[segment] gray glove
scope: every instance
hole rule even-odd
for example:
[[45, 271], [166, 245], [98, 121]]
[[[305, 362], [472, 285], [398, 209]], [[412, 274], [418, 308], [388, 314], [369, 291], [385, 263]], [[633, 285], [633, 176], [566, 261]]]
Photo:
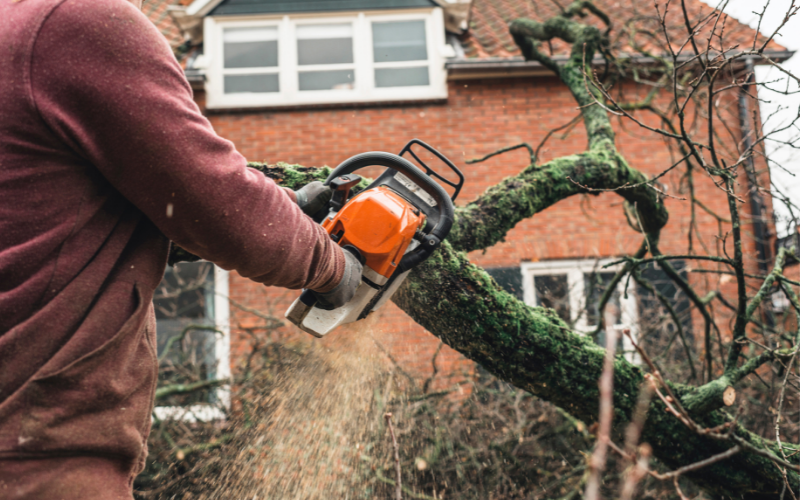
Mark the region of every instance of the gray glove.
[[332, 196], [332, 189], [319, 181], [314, 181], [304, 186], [295, 192], [297, 204], [306, 215], [313, 216], [323, 208], [330, 200]]
[[327, 310], [331, 310], [341, 307], [352, 299], [361, 281], [362, 271], [362, 264], [354, 254], [347, 250], [343, 250], [345, 258], [345, 267], [342, 279], [338, 285], [330, 291], [325, 293], [313, 292], [317, 299], [316, 307]]

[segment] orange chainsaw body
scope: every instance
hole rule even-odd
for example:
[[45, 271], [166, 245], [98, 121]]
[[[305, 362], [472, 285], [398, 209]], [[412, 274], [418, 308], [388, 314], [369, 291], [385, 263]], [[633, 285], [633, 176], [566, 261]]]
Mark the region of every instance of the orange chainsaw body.
[[[380, 151], [363, 153], [345, 160], [330, 173], [324, 184], [331, 189], [331, 199], [313, 217], [345, 252], [356, 257], [362, 263], [360, 279], [351, 298], [345, 303], [334, 307], [312, 290], [304, 290], [285, 312], [287, 320], [315, 337], [323, 337], [342, 325], [359, 321], [383, 306], [402, 285], [412, 269], [426, 260], [448, 235], [455, 217], [453, 201], [461, 190], [464, 178], [459, 169], [433, 148], [415, 139], [408, 143], [399, 156]], [[426, 165], [410, 149], [414, 144], [438, 157], [459, 178], [459, 182], [451, 182]], [[352, 196], [353, 191], [363, 180], [355, 171], [373, 166], [381, 166], [387, 168], [361, 192]], [[415, 158], [422, 168], [401, 156], [407, 152]], [[436, 180], [454, 188], [452, 197]]]
[[425, 224], [426, 216], [410, 203], [386, 186], [381, 186], [360, 193], [348, 201], [334, 217], [323, 221], [322, 226], [341, 245], [351, 245], [358, 249], [366, 261], [365, 265], [386, 278], [391, 278], [414, 236]]

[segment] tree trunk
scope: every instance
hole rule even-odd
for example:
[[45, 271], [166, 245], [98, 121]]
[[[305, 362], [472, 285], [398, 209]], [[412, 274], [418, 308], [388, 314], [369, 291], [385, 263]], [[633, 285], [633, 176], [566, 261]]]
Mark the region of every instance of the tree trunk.
[[[502, 290], [483, 269], [469, 263], [465, 255], [454, 251], [451, 245], [445, 244], [436, 254], [410, 274], [406, 284], [392, 299], [417, 322], [457, 351], [480, 364], [499, 378], [554, 404], [587, 423], [598, 420], [599, 397], [598, 381], [602, 372], [604, 350], [585, 337], [572, 332], [553, 310], [528, 306]], [[784, 482], [781, 470], [767, 458], [748, 452], [743, 452], [704, 468], [689, 476], [712, 494], [747, 499], [778, 498]], [[678, 468], [722, 452], [733, 446], [700, 436], [665, 411], [664, 405], [659, 400], [652, 402], [641, 439], [650, 444], [656, 457], [670, 467]], [[617, 356], [614, 378], [615, 427], [617, 436], [631, 419], [644, 374], [642, 369]], [[693, 415], [696, 422], [708, 428], [723, 424], [731, 419], [719, 410], [710, 413]], [[765, 447], [778, 455], [775, 444], [762, 439], [739, 426], [736, 434], [759, 448]], [[680, 398], [690, 392], [690, 388], [672, 383], [673, 389]], [[800, 478], [795, 472], [788, 471], [790, 484], [796, 484]]]

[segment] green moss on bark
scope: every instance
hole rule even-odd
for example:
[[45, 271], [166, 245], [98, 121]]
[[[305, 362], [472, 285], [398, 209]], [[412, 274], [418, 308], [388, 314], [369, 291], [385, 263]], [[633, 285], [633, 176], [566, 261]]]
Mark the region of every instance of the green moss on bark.
[[274, 165], [256, 162], [248, 162], [248, 167], [258, 170], [266, 176], [271, 178], [282, 186], [295, 190], [313, 181], [325, 181], [332, 170], [330, 167], [323, 167], [319, 168], [311, 167], [304, 167], [300, 165], [280, 162]]
[[488, 248], [499, 242], [519, 222], [573, 195], [583, 193], [596, 193], [592, 190], [616, 189], [622, 186], [639, 186], [617, 190], [618, 194], [631, 204], [637, 206], [642, 224], [647, 232], [657, 232], [668, 221], [668, 212], [654, 190], [642, 184], [648, 180], [645, 175], [630, 167], [620, 154], [604, 149], [555, 159], [541, 166], [531, 165], [516, 176], [507, 178], [487, 190], [477, 199], [466, 206], [457, 209], [457, 218], [448, 240], [456, 249], [468, 251]]
[[[604, 350], [585, 337], [576, 334], [550, 309], [530, 307], [502, 290], [484, 270], [470, 263], [464, 255], [445, 243], [430, 259], [412, 272], [406, 283], [392, 299], [416, 321], [456, 350], [475, 361], [500, 378], [557, 405], [583, 421], [594, 422], [598, 417], [599, 393], [597, 384], [602, 371]], [[742, 452], [727, 460], [702, 469], [691, 477], [709, 491], [735, 498], [768, 498], [780, 493], [783, 482], [782, 474], [770, 460], [752, 453]], [[681, 467], [719, 453], [733, 445], [699, 436], [665, 411], [663, 404], [658, 400], [652, 404], [641, 438], [653, 446], [655, 456], [671, 467]], [[614, 391], [615, 424], [618, 436], [631, 417], [644, 375], [639, 367], [618, 356], [615, 362]], [[706, 427], [714, 427], [730, 420], [726, 414], [718, 411], [695, 416], [698, 423]], [[739, 427], [737, 434], [754, 445], [776, 451], [775, 445]], [[690, 391], [689, 387], [671, 384], [678, 398]], [[798, 481], [797, 475], [790, 472], [790, 479]]]

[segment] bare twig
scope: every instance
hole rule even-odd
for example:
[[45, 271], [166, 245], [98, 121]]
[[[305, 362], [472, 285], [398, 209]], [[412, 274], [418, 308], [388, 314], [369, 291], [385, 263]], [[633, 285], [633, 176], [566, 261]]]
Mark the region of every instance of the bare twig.
[[632, 274], [633, 278], [638, 284], [646, 289], [655, 296], [668, 312], [672, 318], [676, 328], [676, 335], [679, 335], [683, 345], [686, 354], [687, 362], [690, 368], [692, 375], [692, 379], [698, 380], [698, 376], [695, 369], [691, 351], [684, 332], [682, 322], [674, 308], [670, 302], [649, 282], [642, 277], [637, 268]]
[[399, 446], [396, 437], [392, 422], [392, 413], [386, 413], [384, 417], [387, 423], [391, 436], [394, 456], [396, 477], [395, 492], [395, 500], [402, 500], [402, 473], [399, 454]]
[[204, 380], [187, 384], [173, 384], [158, 388], [155, 392], [155, 398], [156, 400], [177, 394], [186, 394], [205, 389], [209, 389], [230, 383], [230, 379], [224, 378], [226, 379], [216, 379]]
[[604, 367], [599, 381], [600, 397], [600, 408], [598, 437], [594, 452], [590, 458], [589, 466], [590, 470], [589, 477], [587, 481], [585, 497], [588, 500], [596, 500], [600, 498], [599, 491], [601, 480], [601, 474], [605, 467], [607, 449], [610, 438], [610, 432], [613, 416], [613, 391], [614, 359], [617, 341], [617, 333], [615, 328], [608, 328], [606, 332], [606, 351], [604, 361]]
[[525, 147], [528, 151], [531, 164], [536, 163], [536, 156], [534, 150], [528, 143], [524, 142], [513, 146], [502, 148], [486, 155], [483, 157], [474, 159], [466, 160], [465, 163], [468, 164], [472, 164], [479, 163], [485, 161], [494, 156], [498, 155], [518, 149]]
[[641, 386], [637, 402], [632, 419], [626, 430], [625, 452], [632, 456], [639, 441], [646, 419], [652, 398], [653, 392], [653, 388], [651, 384], [645, 381]]
[[712, 464], [728, 458], [736, 454], [741, 451], [741, 447], [737, 445], [723, 452], [708, 458], [680, 468], [665, 474], [661, 474], [651, 471], [649, 475], [661, 480], [674, 479], [683, 474], [701, 469]]
[[651, 453], [651, 449], [649, 445], [643, 444], [639, 449], [638, 457], [634, 465], [628, 472], [620, 494], [620, 500], [630, 500], [632, 499], [638, 485], [648, 472], [648, 466]]
[[269, 322], [266, 328], [272, 329], [284, 326], [284, 323], [276, 317], [265, 314], [258, 310], [247, 306], [227, 296], [217, 293], [216, 295], [228, 301], [230, 305], [234, 306], [236, 308], [254, 315], [261, 319]]
[[440, 341], [431, 359], [432, 371], [431, 376], [426, 379], [423, 384], [422, 390], [423, 394], [427, 394], [429, 389], [432, 382], [438, 374], [438, 368], [436, 362], [439, 355], [443, 346], [444, 346], [444, 342]]
[[[735, 434], [733, 430], [736, 426], [736, 420], [727, 422], [715, 428], [703, 428], [693, 421], [681, 404], [680, 400], [673, 392], [647, 354], [635, 341], [629, 333], [626, 333], [629, 339], [653, 372], [646, 374], [645, 378], [653, 381], [655, 393], [666, 407], [667, 412], [679, 419], [683, 424], [696, 433], [720, 441], [732, 441], [748, 451], [762, 456], [769, 459], [778, 464], [796, 471], [800, 471], [800, 466], [786, 461], [765, 449], [756, 447]], [[668, 395], [662, 394], [656, 385], [663, 387]], [[719, 431], [727, 431], [723, 434]]]
[[178, 343], [183, 341], [188, 332], [197, 330], [204, 331], [212, 331], [219, 334], [223, 334], [223, 332], [213, 326], [207, 325], [202, 325], [192, 324], [186, 326], [179, 334], [171, 337], [166, 342], [161, 355], [158, 359], [158, 363], [160, 364], [166, 359], [174, 344]]

